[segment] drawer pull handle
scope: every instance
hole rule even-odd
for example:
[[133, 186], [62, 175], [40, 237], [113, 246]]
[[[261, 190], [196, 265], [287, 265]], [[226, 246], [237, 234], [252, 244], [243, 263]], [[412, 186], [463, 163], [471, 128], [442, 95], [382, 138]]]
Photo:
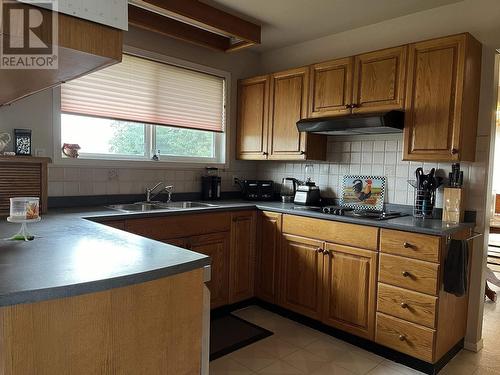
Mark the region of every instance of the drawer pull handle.
[[409, 272], [407, 271], [403, 271], [402, 274], [403, 277], [410, 277], [411, 276]]
[[401, 308], [406, 309], [409, 307], [407, 303], [403, 302], [400, 304]]
[[318, 247], [316, 251], [318, 252], [316, 253], [322, 253], [325, 251], [323, 249], [319, 248]]
[[399, 335], [399, 340], [401, 341], [405, 341], [406, 340], [406, 336], [404, 335]]
[[407, 242], [404, 242], [403, 245], [404, 248], [413, 248], [413, 245]]

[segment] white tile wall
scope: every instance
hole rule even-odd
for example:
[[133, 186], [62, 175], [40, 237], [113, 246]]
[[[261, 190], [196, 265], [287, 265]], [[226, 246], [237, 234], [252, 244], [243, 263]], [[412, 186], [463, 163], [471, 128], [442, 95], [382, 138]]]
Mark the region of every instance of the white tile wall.
[[[174, 185], [176, 192], [201, 192], [201, 177], [206, 171], [202, 169], [188, 169], [184, 170], [115, 168], [75, 167], [68, 167], [49, 165], [48, 183], [49, 195], [54, 197], [61, 196], [100, 195], [125, 194], [139, 194], [144, 193], [146, 188], [151, 186], [160, 181]], [[231, 168], [218, 171], [222, 179], [222, 192], [236, 191], [240, 188], [232, 183], [233, 176], [250, 179], [256, 178], [256, 164], [252, 162], [233, 162]]]
[[[327, 149], [327, 162], [314, 163], [314, 179], [321, 189], [323, 196], [331, 198], [339, 197], [341, 192], [342, 176], [346, 174], [357, 174], [387, 176], [386, 202], [390, 203], [412, 205], [414, 197], [414, 190], [406, 180], [413, 179], [416, 167], [423, 167], [426, 174], [433, 166], [437, 171], [438, 176], [446, 177], [451, 170], [451, 163], [430, 163], [402, 161], [402, 134], [367, 137], [329, 137]], [[284, 177], [293, 177], [304, 180], [304, 166], [312, 162], [269, 162], [263, 161], [257, 163], [257, 177], [263, 179], [270, 179], [279, 184]], [[470, 179], [469, 173], [474, 173], [472, 165], [462, 162], [461, 167], [464, 172], [464, 180], [466, 186]], [[441, 200], [442, 190], [438, 190], [436, 207], [442, 207]]]

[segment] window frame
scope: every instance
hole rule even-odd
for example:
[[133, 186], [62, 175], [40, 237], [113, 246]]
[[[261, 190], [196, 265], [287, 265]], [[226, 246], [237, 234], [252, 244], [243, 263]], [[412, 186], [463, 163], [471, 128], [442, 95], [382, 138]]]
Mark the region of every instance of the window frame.
[[[228, 162], [228, 155], [231, 125], [229, 125], [230, 103], [231, 73], [187, 61], [130, 46], [124, 45], [123, 53], [151, 60], [218, 76], [224, 78], [224, 133], [213, 132], [215, 152], [214, 158], [170, 156], [162, 155], [159, 161], [150, 160], [152, 150], [145, 150], [147, 156], [143, 157], [102, 154], [82, 154], [82, 158], [74, 159], [63, 157], [61, 150], [62, 143], [61, 134], [61, 87], [55, 87], [52, 92], [53, 96], [54, 152], [54, 164], [67, 165], [115, 167], [132, 167], [163, 168], [167, 167], [174, 168], [204, 168], [208, 165], [226, 169]], [[145, 124], [145, 140], [147, 144], [145, 148], [151, 149], [155, 141], [154, 127], [162, 125]]]

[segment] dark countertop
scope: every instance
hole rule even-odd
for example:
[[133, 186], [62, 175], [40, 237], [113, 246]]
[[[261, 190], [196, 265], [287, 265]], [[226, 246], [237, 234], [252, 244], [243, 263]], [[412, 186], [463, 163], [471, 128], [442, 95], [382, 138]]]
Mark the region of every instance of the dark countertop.
[[[30, 242], [0, 240], [0, 306], [4, 306], [72, 296], [140, 283], [196, 269], [210, 264], [210, 258], [204, 255], [121, 231], [98, 223], [82, 219], [85, 213], [81, 211], [56, 210], [42, 217], [42, 221], [27, 227], [38, 237]], [[8, 238], [19, 229], [20, 224], [11, 224], [2, 219], [0, 223], [0, 239]]]
[[[0, 240], [0, 306], [4, 306], [60, 298], [125, 286], [165, 277], [203, 267], [210, 263], [209, 257], [187, 250], [145, 238], [103, 225], [98, 222], [123, 219], [233, 210], [258, 209], [336, 221], [442, 236], [467, 228], [472, 228], [473, 224], [448, 225], [439, 220], [419, 220], [409, 216], [382, 221], [329, 215], [320, 212], [295, 209], [292, 203], [284, 204], [277, 202], [247, 202], [238, 200], [214, 202], [220, 207], [201, 208], [141, 213], [125, 213], [100, 207], [77, 209], [63, 209], [51, 210], [50, 214], [44, 215], [41, 222], [28, 226], [38, 237], [32, 242], [15, 242]], [[11, 224], [1, 220], [0, 225], [0, 238], [7, 238], [18, 230], [19, 224]]]

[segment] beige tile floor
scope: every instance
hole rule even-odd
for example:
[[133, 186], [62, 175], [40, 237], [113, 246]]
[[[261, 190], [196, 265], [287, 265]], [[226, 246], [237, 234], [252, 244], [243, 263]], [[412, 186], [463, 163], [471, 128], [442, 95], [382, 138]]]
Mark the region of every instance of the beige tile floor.
[[[272, 336], [213, 361], [210, 365], [210, 375], [296, 375], [310, 374], [315, 375], [352, 375], [356, 374], [385, 375], [400, 375], [421, 374], [419, 372], [366, 351], [256, 306], [251, 306], [233, 313], [238, 316], [273, 332]], [[486, 303], [484, 327], [484, 348], [479, 354], [465, 351], [461, 352], [439, 373], [449, 375], [465, 375], [500, 374], [500, 344], [498, 335], [500, 331], [500, 304]]]

